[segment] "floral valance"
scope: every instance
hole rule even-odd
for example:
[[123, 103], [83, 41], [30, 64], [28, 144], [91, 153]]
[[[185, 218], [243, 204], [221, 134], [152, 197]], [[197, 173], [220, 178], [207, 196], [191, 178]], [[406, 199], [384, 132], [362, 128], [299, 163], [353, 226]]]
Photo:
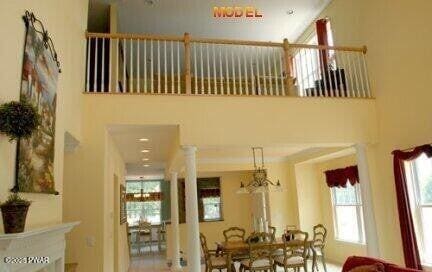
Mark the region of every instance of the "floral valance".
[[163, 194], [160, 192], [149, 192], [145, 193], [127, 193], [126, 196], [126, 201], [129, 202], [143, 202], [158, 201], [162, 201]]
[[325, 171], [327, 185], [330, 187], [346, 187], [348, 182], [352, 185], [354, 185], [359, 182], [359, 178], [358, 169], [356, 165], [353, 166]]
[[202, 198], [220, 197], [221, 193], [220, 192], [220, 188], [201, 188], [199, 191], [199, 197]]

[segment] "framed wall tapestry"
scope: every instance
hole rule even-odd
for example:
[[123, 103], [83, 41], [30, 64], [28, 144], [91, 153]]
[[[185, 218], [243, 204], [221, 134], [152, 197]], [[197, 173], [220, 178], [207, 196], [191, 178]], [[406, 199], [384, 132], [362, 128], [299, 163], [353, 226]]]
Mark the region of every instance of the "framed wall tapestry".
[[44, 193], [59, 194], [55, 191], [54, 172], [55, 125], [56, 118], [57, 82], [60, 71], [56, 53], [52, 41], [42, 23], [31, 13], [27, 11], [23, 17], [26, 25], [26, 30], [21, 83], [20, 101], [29, 101], [37, 109], [41, 116], [41, 124], [35, 133], [30, 138], [18, 140], [17, 149], [16, 172], [16, 184], [13, 190], [21, 192]]
[[120, 224], [123, 224], [127, 222], [127, 215], [126, 198], [126, 188], [122, 183], [120, 186]]

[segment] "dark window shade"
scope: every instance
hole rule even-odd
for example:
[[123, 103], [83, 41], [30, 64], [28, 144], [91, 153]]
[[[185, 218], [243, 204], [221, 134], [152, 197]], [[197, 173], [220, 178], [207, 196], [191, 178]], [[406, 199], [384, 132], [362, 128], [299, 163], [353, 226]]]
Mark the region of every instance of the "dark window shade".
[[[205, 222], [204, 218], [204, 214], [203, 199], [206, 198], [221, 197], [220, 204], [221, 208], [222, 207], [221, 188], [220, 181], [220, 177], [213, 177], [211, 178], [197, 178], [197, 185], [198, 204], [199, 222]], [[186, 223], [186, 207], [185, 200], [186, 202], [185, 185], [185, 179], [178, 179], [178, 189], [179, 223]], [[220, 220], [222, 220], [222, 208], [220, 213]]]

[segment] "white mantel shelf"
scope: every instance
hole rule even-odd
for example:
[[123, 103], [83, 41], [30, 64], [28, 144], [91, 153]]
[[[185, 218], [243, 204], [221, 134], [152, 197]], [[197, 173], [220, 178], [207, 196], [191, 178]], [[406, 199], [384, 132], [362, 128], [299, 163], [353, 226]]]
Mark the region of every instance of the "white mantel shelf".
[[[40, 270], [48, 265], [52, 270], [49, 271], [64, 272], [65, 237], [65, 234], [69, 232], [81, 222], [72, 222], [70, 223], [65, 223], [42, 228], [27, 231], [15, 234], [0, 234], [0, 272], [32, 272]], [[30, 264], [26, 263], [19, 263], [13, 264], [4, 262], [6, 257], [18, 258], [27, 257], [49, 257], [49, 263]]]

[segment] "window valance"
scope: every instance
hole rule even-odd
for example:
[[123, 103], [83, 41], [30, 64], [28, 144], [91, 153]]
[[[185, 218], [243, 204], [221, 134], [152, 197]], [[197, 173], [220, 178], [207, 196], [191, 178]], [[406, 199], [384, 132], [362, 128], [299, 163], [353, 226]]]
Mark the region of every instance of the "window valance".
[[346, 187], [348, 182], [352, 185], [354, 185], [359, 182], [359, 177], [357, 165], [326, 171], [325, 172], [327, 185], [330, 187]]
[[161, 192], [149, 192], [145, 193], [127, 193], [126, 196], [126, 201], [131, 202], [143, 202], [158, 201], [162, 201], [163, 195]]

